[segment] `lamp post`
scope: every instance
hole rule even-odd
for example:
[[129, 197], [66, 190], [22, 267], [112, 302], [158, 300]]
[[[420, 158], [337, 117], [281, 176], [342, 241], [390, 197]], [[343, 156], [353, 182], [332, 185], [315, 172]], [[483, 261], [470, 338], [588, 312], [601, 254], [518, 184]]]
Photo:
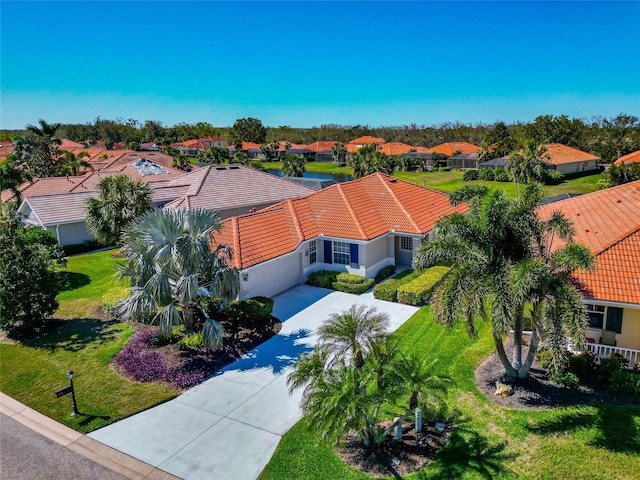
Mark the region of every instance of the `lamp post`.
[[79, 413], [77, 407], [74, 388], [73, 381], [73, 371], [69, 370], [67, 374], [68, 378], [69, 378], [71, 390], [72, 400], [73, 411], [72, 416], [78, 415]]

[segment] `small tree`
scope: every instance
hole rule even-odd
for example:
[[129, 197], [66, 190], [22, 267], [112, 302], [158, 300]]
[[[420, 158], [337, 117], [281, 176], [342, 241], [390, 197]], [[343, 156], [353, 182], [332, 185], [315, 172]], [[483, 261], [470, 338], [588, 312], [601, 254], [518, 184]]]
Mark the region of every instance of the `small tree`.
[[[395, 341], [386, 334], [388, 318], [385, 314], [378, 314], [376, 310], [355, 305], [340, 315], [334, 313], [320, 330], [320, 340], [313, 353], [301, 355], [287, 381], [291, 391], [304, 387], [302, 405], [310, 424], [319, 429], [323, 436], [336, 440], [353, 430], [367, 448], [382, 443], [396, 425], [403, 422], [419, 406], [427, 410], [433, 403], [442, 401], [440, 394], [446, 392], [446, 384], [448, 380], [433, 373], [434, 362], [402, 354]], [[399, 420], [383, 427], [382, 404], [399, 414]]]
[[76, 154], [69, 151], [63, 150], [60, 152], [62, 157], [57, 166], [56, 173], [60, 176], [69, 175], [74, 176], [78, 175], [81, 168], [85, 168], [89, 170], [93, 170], [93, 166], [89, 162], [83, 159], [89, 157], [89, 153], [85, 151], [82, 151]]
[[124, 228], [151, 208], [151, 188], [146, 184], [139, 181], [134, 181], [125, 175], [117, 175], [103, 178], [98, 184], [97, 189], [98, 197], [88, 199], [86, 203], [87, 218], [86, 222], [89, 230], [100, 243], [110, 245], [118, 242]]
[[172, 167], [189, 173], [192, 169], [192, 165], [189, 159], [186, 155], [180, 154], [173, 156]]
[[376, 146], [374, 144], [363, 147], [353, 153], [347, 163], [353, 170], [353, 177], [360, 178], [376, 172], [381, 172], [391, 175], [396, 167], [395, 159], [377, 150]]
[[198, 209], [194, 210], [151, 210], [126, 230], [123, 236], [123, 255], [128, 263], [119, 270], [121, 274], [131, 279], [130, 295], [116, 306], [117, 313], [126, 320], [158, 324], [161, 335], [168, 336], [173, 326], [184, 323], [187, 333], [193, 332], [199, 316], [205, 322], [202, 330], [205, 346], [215, 348], [222, 344], [224, 330], [218, 321], [208, 318], [199, 304], [200, 298], [208, 296], [222, 298], [226, 300], [234, 299], [240, 291], [239, 271], [231, 265], [231, 249], [224, 244], [212, 249], [213, 235], [220, 230], [219, 216], [211, 210]]
[[10, 332], [42, 326], [48, 317], [58, 309], [56, 297], [63, 284], [59, 269], [66, 265], [64, 253], [53, 234], [39, 227], [23, 228], [17, 219], [5, 217], [0, 220], [2, 224], [0, 228], [0, 328]]
[[283, 176], [288, 177], [302, 177], [305, 170], [305, 166], [306, 160], [302, 157], [295, 155], [288, 155], [283, 158], [282, 164], [282, 172]]
[[248, 117], [250, 118], [242, 118], [235, 121], [230, 133], [235, 143], [236, 142], [251, 142], [261, 144], [265, 143], [267, 136], [267, 130], [259, 119]]

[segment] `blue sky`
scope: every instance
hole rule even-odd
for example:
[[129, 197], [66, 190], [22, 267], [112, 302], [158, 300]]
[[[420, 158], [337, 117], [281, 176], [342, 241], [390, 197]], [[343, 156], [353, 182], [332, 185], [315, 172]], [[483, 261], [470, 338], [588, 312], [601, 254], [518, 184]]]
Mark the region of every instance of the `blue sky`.
[[162, 121], [165, 125], [205, 121], [217, 126], [232, 125], [237, 117], [259, 117], [265, 125], [308, 127], [325, 123], [383, 125], [428, 125], [451, 121], [469, 122], [528, 121], [543, 113], [590, 119], [593, 115], [612, 116], [622, 112], [640, 116], [640, 2], [222, 2], [30, 2], [1, 2], [0, 101], [0, 128], [21, 128], [42, 118], [50, 122], [87, 123], [98, 117]]

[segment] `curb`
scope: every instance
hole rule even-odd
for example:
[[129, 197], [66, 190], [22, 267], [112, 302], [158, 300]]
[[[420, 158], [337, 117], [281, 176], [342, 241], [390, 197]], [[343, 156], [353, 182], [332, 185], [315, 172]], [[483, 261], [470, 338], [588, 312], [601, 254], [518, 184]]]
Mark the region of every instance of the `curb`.
[[0, 391], [0, 412], [10, 417], [30, 429], [82, 456], [115, 472], [131, 480], [179, 480], [179, 478], [103, 444], [56, 421], [28, 407]]

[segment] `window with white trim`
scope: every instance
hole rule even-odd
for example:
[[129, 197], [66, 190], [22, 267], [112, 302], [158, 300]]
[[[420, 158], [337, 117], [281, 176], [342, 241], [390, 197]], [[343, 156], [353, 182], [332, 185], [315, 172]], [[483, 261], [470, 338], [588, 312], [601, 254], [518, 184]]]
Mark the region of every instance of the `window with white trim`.
[[333, 263], [337, 264], [350, 265], [350, 244], [345, 242], [333, 241]]
[[317, 242], [318, 241], [314, 240], [309, 243], [309, 263], [311, 264], [316, 263], [317, 259]]
[[588, 326], [592, 328], [602, 329], [604, 324], [605, 311], [605, 307], [601, 305], [585, 304], [585, 308], [589, 319]]
[[400, 249], [404, 251], [413, 251], [413, 238], [411, 237], [401, 236], [400, 239]]

